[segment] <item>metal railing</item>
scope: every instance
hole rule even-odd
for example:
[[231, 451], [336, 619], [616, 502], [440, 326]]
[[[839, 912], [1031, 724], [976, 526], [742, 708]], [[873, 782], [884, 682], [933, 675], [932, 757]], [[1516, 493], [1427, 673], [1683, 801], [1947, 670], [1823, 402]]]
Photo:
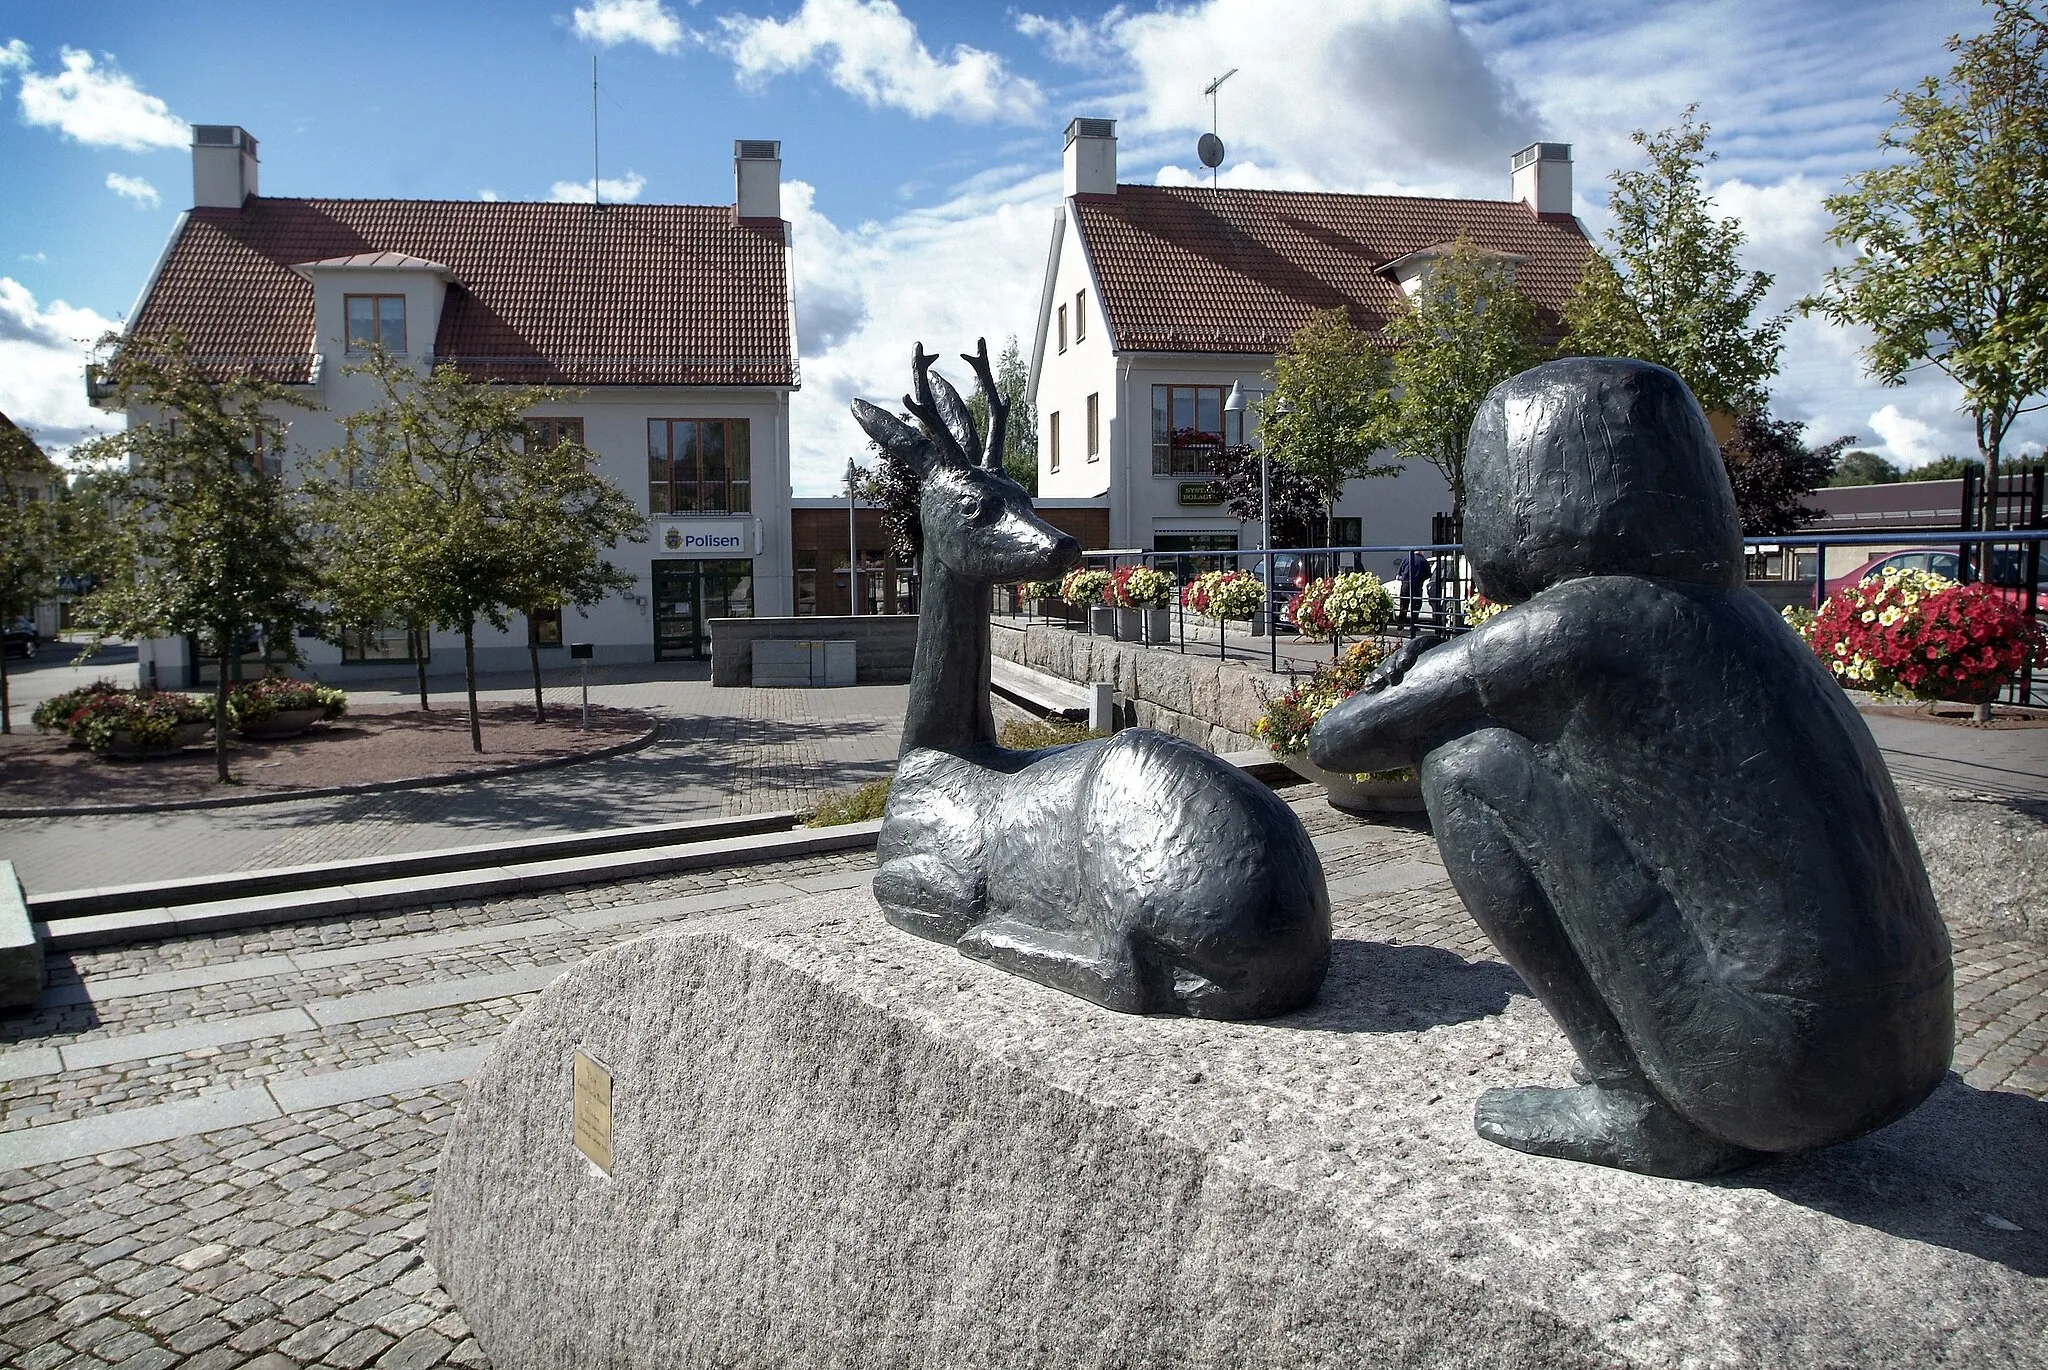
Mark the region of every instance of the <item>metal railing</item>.
[[[1362, 569], [1386, 581], [1401, 610], [1394, 629], [1404, 633], [1465, 631], [1464, 608], [1471, 587], [1460, 543], [1355, 545], [1331, 548], [1255, 548], [1194, 551], [1098, 550], [1085, 552], [1083, 565], [1109, 571], [1137, 563], [1170, 572], [1176, 580], [1171, 636], [1145, 645], [1183, 652], [1213, 650], [1222, 659], [1264, 660], [1271, 673], [1306, 671], [1342, 650], [1342, 641], [1313, 641], [1295, 632], [1283, 612], [1298, 587], [1317, 576]], [[1980, 566], [1993, 567], [1992, 583], [2012, 590], [2024, 612], [2039, 622], [2048, 603], [2042, 584], [2042, 544], [2048, 541], [2048, 529], [1988, 531], [1925, 530], [1831, 534], [1789, 534], [1744, 539], [1745, 552], [1785, 552], [1787, 565], [1800, 570], [1801, 553], [1811, 553], [1815, 573], [1809, 590], [1805, 577], [1748, 581], [1750, 587], [1779, 586], [1816, 609], [1829, 593], [1830, 581], [1841, 581], [1871, 560], [1838, 559], [1830, 575], [1829, 551], [1864, 549], [1955, 551], [1961, 581], [1981, 580]], [[1179, 591], [1196, 573], [1213, 569], [1251, 570], [1267, 588], [1265, 613], [1241, 633], [1190, 614]], [[1403, 602], [1396, 576], [1399, 564], [1413, 551], [1429, 557], [1433, 573], [1428, 591]], [[2030, 659], [2004, 692], [2003, 703], [2036, 705], [2036, 676], [2048, 674], [2048, 662]], [[1051, 600], [1039, 617], [1077, 628], [1088, 627], [1088, 608]], [[1017, 586], [997, 587], [996, 613], [1027, 617]], [[2002, 560], [1995, 554], [2008, 548], [2017, 555]]]

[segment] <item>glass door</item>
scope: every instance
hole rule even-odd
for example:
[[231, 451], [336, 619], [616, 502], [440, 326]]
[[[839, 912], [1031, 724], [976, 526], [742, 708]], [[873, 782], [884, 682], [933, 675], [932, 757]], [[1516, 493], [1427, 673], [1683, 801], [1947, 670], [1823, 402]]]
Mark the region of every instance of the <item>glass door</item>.
[[656, 659], [697, 658], [700, 654], [700, 641], [702, 581], [697, 561], [657, 561], [652, 566], [653, 612]]

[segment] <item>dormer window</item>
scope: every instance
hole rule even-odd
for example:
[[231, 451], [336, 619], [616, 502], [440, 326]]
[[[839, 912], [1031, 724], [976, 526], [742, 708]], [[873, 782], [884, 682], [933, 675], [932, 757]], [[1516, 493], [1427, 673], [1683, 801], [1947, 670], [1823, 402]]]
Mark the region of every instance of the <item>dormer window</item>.
[[406, 347], [405, 296], [396, 294], [388, 295], [349, 294], [345, 296], [347, 353], [358, 356], [374, 346], [381, 346], [393, 355], [404, 355]]

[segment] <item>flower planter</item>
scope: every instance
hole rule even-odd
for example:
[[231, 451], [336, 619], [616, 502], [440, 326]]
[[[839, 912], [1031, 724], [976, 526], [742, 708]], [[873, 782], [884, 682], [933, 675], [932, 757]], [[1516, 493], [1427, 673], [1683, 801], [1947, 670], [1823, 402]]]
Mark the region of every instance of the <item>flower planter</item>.
[[1115, 623], [1115, 610], [1112, 606], [1090, 605], [1087, 611], [1088, 626], [1090, 633], [1107, 637], [1114, 635]]
[[1118, 641], [1136, 642], [1140, 640], [1142, 635], [1142, 620], [1141, 611], [1135, 608], [1117, 607], [1114, 611], [1114, 636]]
[[1146, 643], [1156, 645], [1172, 643], [1173, 635], [1173, 610], [1167, 607], [1149, 607], [1138, 611], [1142, 615], [1143, 639]]
[[171, 754], [200, 742], [212, 728], [211, 722], [201, 721], [175, 725], [168, 746], [148, 747], [136, 744], [127, 729], [117, 729], [112, 733], [105, 755], [125, 759], [143, 759]]
[[1330, 806], [1344, 812], [1367, 815], [1389, 813], [1413, 813], [1426, 811], [1418, 778], [1391, 781], [1354, 779], [1349, 775], [1329, 772], [1311, 763], [1305, 756], [1275, 754], [1276, 758], [1302, 778], [1323, 785]]
[[243, 724], [237, 730], [240, 736], [253, 740], [286, 738], [300, 735], [308, 731], [325, 716], [325, 708], [316, 706], [278, 711], [263, 719]]

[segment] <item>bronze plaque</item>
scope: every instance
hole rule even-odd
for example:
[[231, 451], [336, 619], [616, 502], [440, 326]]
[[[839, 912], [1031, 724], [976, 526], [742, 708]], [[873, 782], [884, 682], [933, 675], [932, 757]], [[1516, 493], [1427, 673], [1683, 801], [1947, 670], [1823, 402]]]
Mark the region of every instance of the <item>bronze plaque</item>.
[[613, 1165], [611, 1096], [613, 1079], [607, 1067], [578, 1048], [573, 1055], [574, 1075], [572, 1117], [573, 1144], [592, 1162], [609, 1176]]

